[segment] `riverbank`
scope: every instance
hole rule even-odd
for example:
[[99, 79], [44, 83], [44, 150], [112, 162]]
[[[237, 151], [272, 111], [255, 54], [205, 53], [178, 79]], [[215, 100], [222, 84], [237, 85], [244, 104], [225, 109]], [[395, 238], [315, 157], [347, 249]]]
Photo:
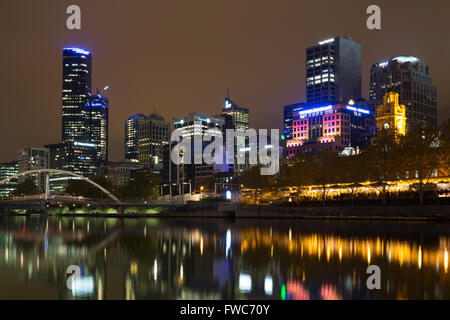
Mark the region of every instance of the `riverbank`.
[[450, 221], [450, 205], [397, 205], [347, 206], [318, 206], [302, 207], [267, 205], [269, 206], [247, 206], [227, 203], [223, 203], [216, 206], [206, 206], [189, 204], [184, 206], [169, 207], [159, 212], [149, 213], [145, 212], [119, 213], [107, 213], [103, 212], [81, 213], [74, 212], [58, 213], [47, 211], [39, 211], [20, 212], [7, 211], [0, 214], [7, 215], [39, 215], [60, 216], [93, 217], [132, 218], [222, 218], [245, 219], [294, 219], [329, 220], [401, 220], [424, 221], [433, 220]]

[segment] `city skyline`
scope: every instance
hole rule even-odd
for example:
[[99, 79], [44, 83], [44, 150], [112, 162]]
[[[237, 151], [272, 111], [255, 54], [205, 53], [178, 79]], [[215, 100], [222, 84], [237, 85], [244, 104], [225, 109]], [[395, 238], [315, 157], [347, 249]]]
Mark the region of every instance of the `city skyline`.
[[[152, 6], [142, 3], [125, 11], [117, 2], [101, 9], [114, 18], [122, 13], [126, 22], [120, 26], [114, 24], [113, 19], [97, 23], [93, 18], [103, 1], [91, 4], [80, 0], [84, 22], [82, 30], [71, 32], [64, 28], [64, 5], [3, 5], [1, 12], [14, 12], [10, 17], [4, 17], [1, 23], [7, 25], [12, 32], [5, 34], [6, 43], [5, 50], [1, 53], [3, 61], [9, 61], [0, 80], [0, 84], [4, 91], [1, 102], [1, 132], [3, 136], [15, 131], [24, 132], [39, 119], [42, 126], [37, 127], [39, 134], [24, 134], [10, 135], [11, 139], [5, 139], [0, 161], [15, 161], [18, 149], [59, 142], [61, 130], [61, 48], [68, 46], [79, 46], [93, 52], [93, 88], [115, 83], [107, 94], [110, 100], [110, 158], [114, 161], [123, 159], [123, 123], [126, 118], [139, 112], [149, 114], [154, 110], [168, 121], [194, 111], [218, 114], [222, 108], [224, 97], [229, 86], [233, 99], [239, 104], [248, 107], [251, 113], [250, 126], [256, 128], [281, 128], [284, 105], [306, 100], [304, 63], [306, 48], [314, 45], [319, 41], [336, 36], [349, 36], [362, 46], [362, 97], [368, 99], [370, 65], [401, 55], [412, 55], [425, 60], [438, 91], [438, 111], [439, 123], [450, 116], [450, 95], [445, 89], [446, 61], [450, 47], [439, 41], [445, 30], [437, 17], [422, 11], [424, 6], [402, 1], [397, 4], [383, 4], [384, 19], [381, 32], [365, 30], [365, 4], [357, 4], [351, 9], [344, 5], [333, 14], [356, 14], [359, 19], [331, 28], [317, 23], [317, 31], [302, 31], [307, 22], [295, 23], [286, 18], [291, 9], [306, 9], [301, 14], [306, 16], [306, 11], [318, 9], [314, 4], [270, 7], [264, 2], [255, 7], [232, 3], [227, 7], [217, 4], [204, 7], [205, 14], [212, 13], [210, 18], [200, 17], [182, 32], [180, 28], [185, 21], [184, 10], [177, 10], [170, 15], [170, 5], [158, 4]], [[126, 34], [133, 31], [143, 36], [150, 30], [152, 38], [145, 44], [126, 38]], [[32, 31], [30, 23], [37, 23], [36, 19], [24, 20], [45, 9], [48, 19]], [[227, 20], [222, 15], [234, 13], [242, 28], [217, 25]], [[138, 11], [157, 6], [160, 14], [155, 21]], [[421, 13], [424, 23], [417, 26], [404, 17], [416, 17]], [[26, 31], [39, 37], [22, 42], [16, 40], [27, 38]], [[404, 24], [389, 16], [395, 13], [405, 20]], [[187, 13], [194, 12], [196, 5], [186, 8]], [[437, 5], [438, 1], [430, 1], [426, 7]], [[339, 9], [339, 4], [330, 4], [330, 9]], [[214, 31], [203, 28], [211, 23]], [[421, 43], [420, 47], [414, 42], [418, 36]], [[179, 17], [179, 25], [170, 25]], [[59, 32], [52, 28], [61, 23]], [[112, 28], [114, 32], [106, 32], [103, 28]], [[402, 2], [410, 4], [407, 8], [401, 6]], [[447, 10], [435, 10], [435, 15]], [[329, 13], [325, 12], [321, 19], [325, 19]], [[29, 52], [33, 52], [33, 59], [29, 59]], [[210, 39], [204, 36], [218, 34]], [[158, 25], [169, 29], [159, 30]], [[275, 28], [282, 21], [286, 24]], [[288, 30], [287, 25], [296, 27]], [[139, 17], [133, 20], [133, 13]], [[263, 32], [257, 28], [264, 26]], [[155, 10], [144, 11], [150, 14]], [[177, 39], [179, 46], [174, 46]]]

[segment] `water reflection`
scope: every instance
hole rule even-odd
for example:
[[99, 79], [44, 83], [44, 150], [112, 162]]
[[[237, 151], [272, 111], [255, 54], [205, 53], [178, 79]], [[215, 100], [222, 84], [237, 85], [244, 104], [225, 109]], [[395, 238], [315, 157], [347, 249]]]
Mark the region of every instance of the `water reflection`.
[[[276, 220], [238, 220], [234, 221], [186, 219], [182, 220], [51, 217], [17, 217], [0, 217], [0, 283], [0, 298], [25, 299], [252, 299], [294, 299], [298, 300], [321, 299], [450, 299], [450, 282], [448, 272], [448, 252], [450, 236], [450, 225], [430, 223], [284, 221]], [[369, 291], [366, 287], [366, 267], [371, 264], [380, 265], [382, 273], [381, 291]], [[79, 267], [80, 277], [71, 282], [67, 269], [70, 265]], [[73, 284], [70, 290], [67, 283]]]

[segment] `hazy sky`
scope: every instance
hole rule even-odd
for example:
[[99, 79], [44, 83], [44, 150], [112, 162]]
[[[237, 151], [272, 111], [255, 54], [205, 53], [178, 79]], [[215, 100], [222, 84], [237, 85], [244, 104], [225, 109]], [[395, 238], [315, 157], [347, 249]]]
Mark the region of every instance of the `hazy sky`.
[[[203, 111], [212, 115], [220, 113], [228, 84], [234, 102], [250, 109], [250, 125], [255, 128], [281, 128], [283, 105], [305, 100], [305, 48], [325, 39], [339, 35], [348, 36], [362, 45], [363, 71], [363, 97], [368, 98], [369, 71], [372, 64], [399, 55], [412, 55], [422, 58], [428, 65], [438, 91], [439, 121], [450, 117], [450, 90], [448, 79], [450, 68], [450, 0], [413, 1], [409, 0], [329, 0], [313, 1], [291, 0], [83, 0], [0, 0], [0, 36], [1, 40], [0, 61], [0, 161], [8, 161], [17, 159], [17, 149], [59, 142], [61, 138], [62, 47], [77, 46], [90, 50], [93, 55], [93, 87], [103, 88], [106, 84], [115, 83], [107, 94], [110, 100], [110, 160], [123, 160], [124, 119], [138, 112], [149, 114], [155, 110], [168, 120], [196, 111]], [[66, 28], [66, 8], [72, 4], [80, 5], [82, 12], [82, 31], [71, 31]], [[382, 8], [382, 31], [373, 31], [366, 28], [366, 8], [373, 3]]]

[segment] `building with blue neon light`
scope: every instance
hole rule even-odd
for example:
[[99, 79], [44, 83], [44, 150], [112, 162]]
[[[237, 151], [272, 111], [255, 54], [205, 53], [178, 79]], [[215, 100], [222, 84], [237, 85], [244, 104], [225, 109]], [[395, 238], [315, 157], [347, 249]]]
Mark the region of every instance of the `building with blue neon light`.
[[[92, 54], [87, 50], [75, 47], [68, 47], [63, 49], [63, 72], [62, 95], [62, 143], [54, 145], [54, 156], [60, 158], [59, 168], [69, 170], [85, 176], [91, 176], [96, 174], [96, 169], [108, 161], [108, 99], [98, 93], [92, 94]], [[65, 152], [65, 155], [59, 153]]]
[[312, 154], [320, 150], [327, 150], [341, 153], [348, 147], [361, 150], [367, 147], [371, 143], [371, 138], [376, 131], [376, 127], [375, 114], [369, 109], [357, 105], [352, 102], [351, 104], [340, 104], [324, 106], [310, 106], [298, 111], [296, 116], [293, 121], [292, 139], [287, 142], [286, 155], [292, 157], [299, 153]]

